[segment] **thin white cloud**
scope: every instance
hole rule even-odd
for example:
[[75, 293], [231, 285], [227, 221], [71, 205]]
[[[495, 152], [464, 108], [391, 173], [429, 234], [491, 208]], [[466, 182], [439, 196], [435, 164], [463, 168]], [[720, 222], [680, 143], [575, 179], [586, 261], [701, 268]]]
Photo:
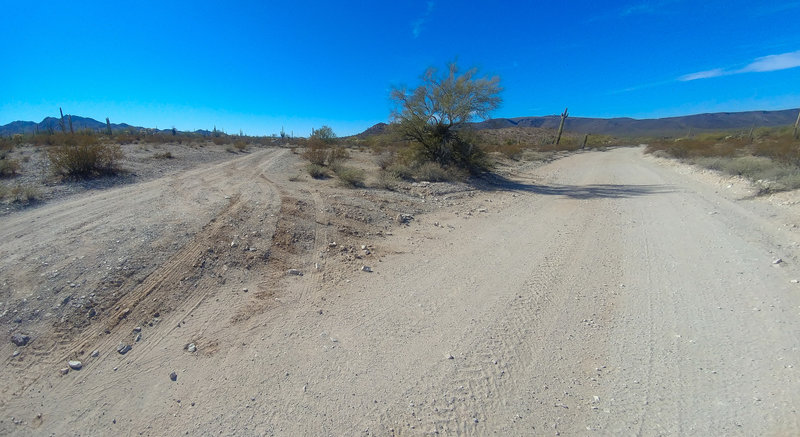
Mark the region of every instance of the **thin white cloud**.
[[678, 80], [683, 81], [692, 81], [694, 80], [710, 78], [722, 76], [731, 73], [727, 73], [724, 69], [716, 69], [698, 72], [685, 75], [680, 77]]
[[427, 4], [426, 10], [423, 15], [412, 23], [412, 34], [414, 38], [418, 38], [422, 31], [423, 27], [436, 4], [432, 1], [428, 1]]
[[748, 72], [764, 72], [781, 70], [800, 67], [800, 50], [793, 52], [776, 55], [771, 55], [758, 58], [753, 62], [737, 72], [741, 73]]
[[798, 51], [756, 58], [754, 61], [742, 68], [731, 70], [720, 68], [688, 74], [682, 76], [677, 79], [679, 81], [690, 81], [744, 73], [759, 72], [767, 72], [776, 71], [800, 67], [800, 49]]

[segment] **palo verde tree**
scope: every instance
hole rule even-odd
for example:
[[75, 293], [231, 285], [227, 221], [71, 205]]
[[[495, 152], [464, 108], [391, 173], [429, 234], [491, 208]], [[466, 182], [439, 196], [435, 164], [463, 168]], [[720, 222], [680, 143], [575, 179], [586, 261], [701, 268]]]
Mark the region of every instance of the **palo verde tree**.
[[309, 138], [309, 140], [321, 143], [322, 144], [329, 145], [335, 142], [337, 137], [332, 128], [324, 124], [321, 128], [317, 129], [312, 128], [312, 132]]
[[396, 128], [401, 135], [417, 144], [424, 159], [445, 166], [453, 165], [475, 171], [485, 168], [483, 152], [468, 135], [467, 123], [476, 118], [484, 119], [501, 104], [499, 77], [479, 77], [477, 68], [461, 72], [455, 63], [450, 63], [446, 72], [441, 73], [433, 67], [427, 69], [421, 78], [422, 83], [416, 88], [412, 90], [403, 87], [395, 88], [391, 91], [391, 98], [394, 104], [393, 117]]

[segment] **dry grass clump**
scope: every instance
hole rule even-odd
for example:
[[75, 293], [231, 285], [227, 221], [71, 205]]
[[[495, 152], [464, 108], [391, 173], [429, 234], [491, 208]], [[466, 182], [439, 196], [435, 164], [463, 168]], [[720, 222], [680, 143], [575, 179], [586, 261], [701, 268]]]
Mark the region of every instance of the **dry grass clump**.
[[336, 163], [330, 167], [336, 175], [342, 185], [346, 187], [353, 188], [364, 186], [365, 177], [365, 173], [363, 170]]
[[415, 179], [422, 181], [437, 182], [444, 182], [464, 179], [465, 177], [459, 174], [453, 167], [446, 169], [434, 162], [426, 162], [415, 169], [414, 173]]
[[7, 158], [4, 154], [0, 158], [0, 177], [10, 177], [14, 176], [18, 173], [20, 169], [20, 163], [16, 160]]
[[4, 185], [0, 185], [0, 200], [6, 200], [15, 203], [28, 204], [36, 201], [41, 198], [41, 191], [36, 187], [32, 185], [23, 185], [17, 184], [16, 186], [10, 187]]
[[245, 140], [241, 139], [236, 139], [233, 144], [236, 149], [241, 152], [243, 152], [247, 150], [248, 144]]
[[313, 163], [306, 165], [306, 170], [312, 178], [317, 179], [323, 179], [329, 177], [328, 171], [326, 167]]

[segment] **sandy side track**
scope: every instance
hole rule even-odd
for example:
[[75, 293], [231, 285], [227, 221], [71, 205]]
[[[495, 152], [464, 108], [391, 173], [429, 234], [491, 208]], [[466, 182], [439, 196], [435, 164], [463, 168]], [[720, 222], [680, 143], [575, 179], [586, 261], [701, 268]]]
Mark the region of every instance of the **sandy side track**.
[[[55, 323], [52, 337], [34, 339], [21, 356], [6, 361], [0, 429], [6, 433], [46, 435], [361, 435], [790, 435], [800, 432], [797, 409], [800, 404], [800, 300], [797, 231], [784, 225], [792, 217], [770, 210], [764, 202], [731, 200], [717, 194], [714, 187], [644, 157], [638, 148], [577, 154], [539, 168], [522, 170], [489, 191], [425, 195], [337, 189], [321, 181], [291, 182], [298, 159], [286, 151], [267, 150], [174, 177], [88, 196], [13, 216], [2, 230], [2, 280], [13, 285], [61, 283], [65, 294], [75, 286], [101, 290], [106, 277], [100, 274], [43, 281], [41, 275], [82, 261], [99, 266], [110, 258], [104, 245], [93, 251], [92, 241], [107, 241], [126, 228], [130, 239], [141, 239], [140, 230], [161, 226], [145, 252], [155, 260], [108, 290], [125, 294], [98, 311], [98, 319], [79, 326]], [[86, 367], [60, 377], [58, 369], [77, 356]], [[399, 211], [417, 214], [407, 227], [391, 221]], [[146, 255], [122, 238], [118, 249], [132, 257]], [[120, 340], [134, 345], [124, 357], [114, 350]], [[300, 268], [304, 276], [285, 275], [288, 268]], [[77, 262], [66, 247], [81, 247]], [[142, 327], [140, 342], [134, 341], [133, 327]], [[184, 350], [188, 342], [197, 344], [197, 353]], [[0, 351], [10, 356], [13, 349], [6, 342]]]

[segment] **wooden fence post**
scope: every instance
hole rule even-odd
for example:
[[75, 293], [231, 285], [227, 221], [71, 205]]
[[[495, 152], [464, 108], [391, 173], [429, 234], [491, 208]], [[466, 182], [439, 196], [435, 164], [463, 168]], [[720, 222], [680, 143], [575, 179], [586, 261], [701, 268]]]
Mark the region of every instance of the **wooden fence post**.
[[562, 134], [565, 122], [565, 120], [568, 116], [568, 108], [565, 108], [565, 111], [561, 114], [561, 118], [559, 127], [555, 143], [557, 146], [560, 142], [560, 139]]

